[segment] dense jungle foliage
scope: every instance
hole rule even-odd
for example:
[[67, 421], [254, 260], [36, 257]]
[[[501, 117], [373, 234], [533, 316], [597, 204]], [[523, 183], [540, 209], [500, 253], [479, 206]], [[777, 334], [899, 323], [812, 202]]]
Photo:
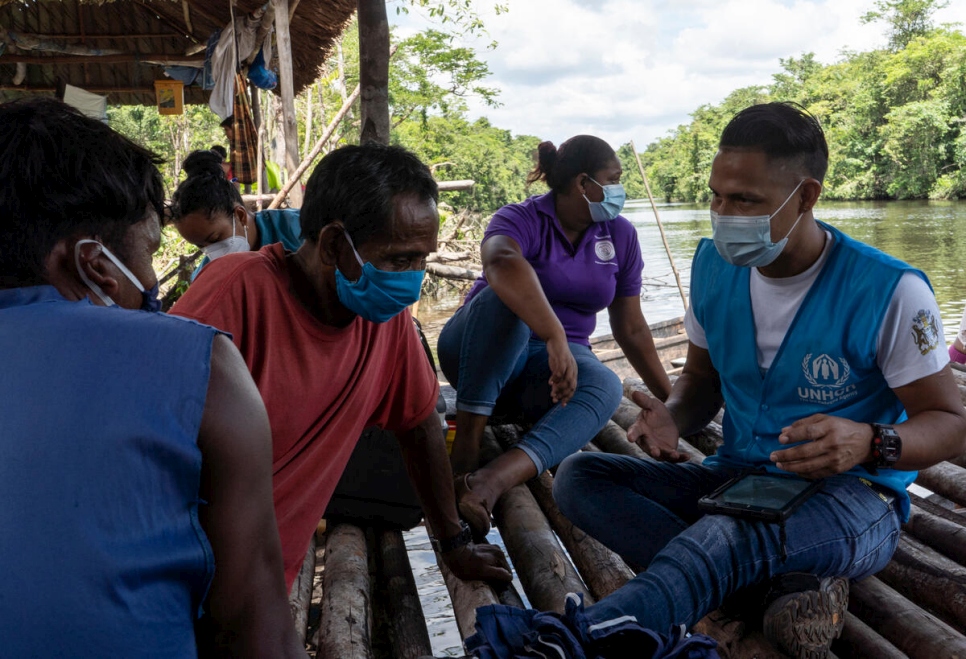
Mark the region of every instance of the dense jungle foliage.
[[701, 106], [692, 115], [692, 121], [648, 146], [643, 156], [654, 195], [669, 201], [707, 201], [710, 197], [707, 182], [720, 131], [735, 112], [755, 102], [797, 101], [822, 121], [830, 147], [830, 166], [823, 195], [825, 199], [966, 199], [966, 36], [955, 26], [932, 26], [930, 14], [947, 3], [924, 0], [879, 0], [863, 20], [884, 22], [888, 29], [888, 47], [870, 52], [845, 52], [839, 62], [822, 66], [811, 53], [780, 60], [782, 72], [773, 76], [773, 84], [736, 89], [720, 104]]

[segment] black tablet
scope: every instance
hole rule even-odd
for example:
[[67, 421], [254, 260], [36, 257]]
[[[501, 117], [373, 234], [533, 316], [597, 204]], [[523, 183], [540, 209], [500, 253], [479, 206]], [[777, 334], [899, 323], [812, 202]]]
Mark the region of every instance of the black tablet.
[[724, 514], [737, 517], [772, 522], [782, 522], [806, 499], [822, 487], [823, 480], [806, 480], [795, 476], [762, 472], [753, 472], [730, 480], [709, 495], [700, 499], [698, 503], [699, 511], [710, 514]]

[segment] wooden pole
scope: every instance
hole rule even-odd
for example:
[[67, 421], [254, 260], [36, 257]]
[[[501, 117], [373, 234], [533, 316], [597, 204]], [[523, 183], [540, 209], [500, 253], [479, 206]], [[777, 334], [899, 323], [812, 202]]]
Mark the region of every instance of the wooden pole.
[[671, 252], [659, 214], [651, 192], [646, 174], [633, 141], [631, 140], [631, 146], [641, 174], [645, 187], [646, 192], [651, 205], [672, 270], [676, 280], [685, 311], [688, 307], [688, 300], [683, 288], [679, 272], [676, 267], [673, 256]]
[[966, 657], [966, 636], [917, 606], [875, 577], [871, 577], [850, 585], [849, 610], [864, 621], [896, 647], [913, 659], [935, 659], [939, 657]]
[[910, 599], [935, 613], [955, 628], [966, 629], [966, 569], [953, 561], [906, 534], [902, 534], [896, 551], [890, 563], [878, 574], [878, 578]]
[[[440, 554], [435, 553], [437, 563], [443, 577], [453, 605], [454, 614], [461, 637], [464, 640], [475, 633], [476, 609], [482, 606], [501, 603], [494, 591], [485, 581], [463, 581], [456, 577], [447, 567]], [[434, 533], [427, 519], [425, 528], [428, 534]]]
[[394, 656], [400, 659], [416, 659], [421, 656], [432, 654], [431, 644], [402, 533], [396, 530], [377, 532], [378, 554], [381, 577], [384, 581], [387, 594], [387, 609], [389, 614]]
[[910, 512], [910, 519], [902, 528], [908, 533], [913, 535], [933, 548], [962, 565], [966, 565], [966, 527], [933, 514], [916, 505], [912, 505]]
[[361, 121], [360, 144], [372, 142], [389, 145], [390, 129], [388, 98], [389, 64], [390, 54], [389, 31], [385, 0], [358, 0], [358, 18], [361, 98]]
[[846, 621], [840, 638], [833, 642], [832, 648], [839, 656], [854, 659], [907, 659], [907, 655], [900, 651], [853, 614], [846, 612]]
[[[289, 18], [289, 0], [272, 0], [275, 10], [276, 35], [279, 65], [281, 99], [286, 160], [286, 167], [290, 181], [296, 178], [299, 151], [296, 113], [295, 109], [292, 52]], [[302, 207], [302, 191], [300, 186], [294, 184], [289, 191], [291, 207]]]
[[338, 112], [333, 118], [311, 152], [307, 154], [303, 160], [290, 176], [288, 180], [269, 205], [269, 209], [274, 209], [278, 207], [289, 193], [296, 185], [308, 167], [319, 154], [351, 106], [360, 93], [360, 88], [358, 85]]
[[289, 597], [289, 602], [297, 634], [300, 642], [304, 643], [307, 631], [309, 612], [315, 572], [316, 550], [316, 539], [314, 533], [312, 538], [301, 569], [294, 582]]
[[365, 532], [351, 524], [339, 524], [326, 532], [326, 544], [323, 594], [321, 608], [318, 656], [345, 659], [371, 659], [372, 655], [370, 643], [372, 624], [370, 606], [370, 583]]
[[966, 469], [947, 462], [943, 462], [919, 471], [915, 483], [920, 485], [962, 506], [966, 506]]

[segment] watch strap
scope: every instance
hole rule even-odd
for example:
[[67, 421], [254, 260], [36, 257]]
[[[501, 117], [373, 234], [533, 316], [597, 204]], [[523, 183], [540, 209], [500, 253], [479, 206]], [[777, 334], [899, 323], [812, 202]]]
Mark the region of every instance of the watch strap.
[[437, 538], [434, 536], [430, 536], [431, 545], [435, 551], [441, 554], [446, 553], [467, 545], [472, 542], [472, 532], [470, 527], [464, 520], [460, 520], [460, 531], [457, 535], [446, 538]]

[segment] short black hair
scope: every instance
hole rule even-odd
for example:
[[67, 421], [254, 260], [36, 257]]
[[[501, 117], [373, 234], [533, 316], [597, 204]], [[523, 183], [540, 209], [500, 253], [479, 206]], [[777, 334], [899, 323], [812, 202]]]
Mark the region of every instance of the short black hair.
[[214, 213], [221, 212], [231, 216], [236, 205], [244, 205], [242, 198], [236, 186], [227, 180], [218, 155], [211, 150], [197, 150], [188, 155], [183, 164], [183, 169], [187, 176], [179, 185], [172, 196], [170, 218], [176, 225], [184, 216], [197, 211], [202, 211], [210, 218]]
[[150, 210], [162, 218], [164, 211], [164, 186], [157, 166], [162, 162], [156, 154], [136, 144], [99, 121], [85, 116], [70, 106], [50, 97], [32, 97], [0, 104], [0, 277], [11, 286], [46, 284], [45, 260], [58, 242], [76, 236], [96, 236], [122, 259], [126, 257], [124, 241], [130, 227], [146, 219]]
[[211, 146], [209, 150], [219, 155], [222, 160], [223, 161], [227, 160], [228, 156], [227, 150], [222, 146], [217, 144]]
[[526, 180], [527, 185], [542, 180], [556, 193], [564, 193], [572, 180], [581, 173], [591, 174], [604, 168], [612, 161], [617, 159], [615, 152], [603, 139], [589, 135], [579, 135], [566, 140], [558, 148], [550, 141], [543, 142], [538, 145], [535, 168], [530, 172]]
[[428, 167], [412, 153], [401, 147], [371, 143], [360, 146], [344, 146], [327, 154], [316, 167], [306, 185], [304, 201], [300, 211], [301, 237], [305, 240], [316, 241], [322, 229], [334, 220], [342, 221], [353, 242], [359, 246], [385, 228], [392, 217], [394, 197], [404, 194], [413, 194], [423, 201], [438, 202], [438, 187]]
[[749, 106], [734, 116], [722, 132], [719, 148], [753, 148], [762, 150], [770, 159], [797, 160], [800, 166], [812, 177], [822, 183], [827, 170], [829, 150], [820, 122], [800, 105], [792, 102], [774, 102]]

